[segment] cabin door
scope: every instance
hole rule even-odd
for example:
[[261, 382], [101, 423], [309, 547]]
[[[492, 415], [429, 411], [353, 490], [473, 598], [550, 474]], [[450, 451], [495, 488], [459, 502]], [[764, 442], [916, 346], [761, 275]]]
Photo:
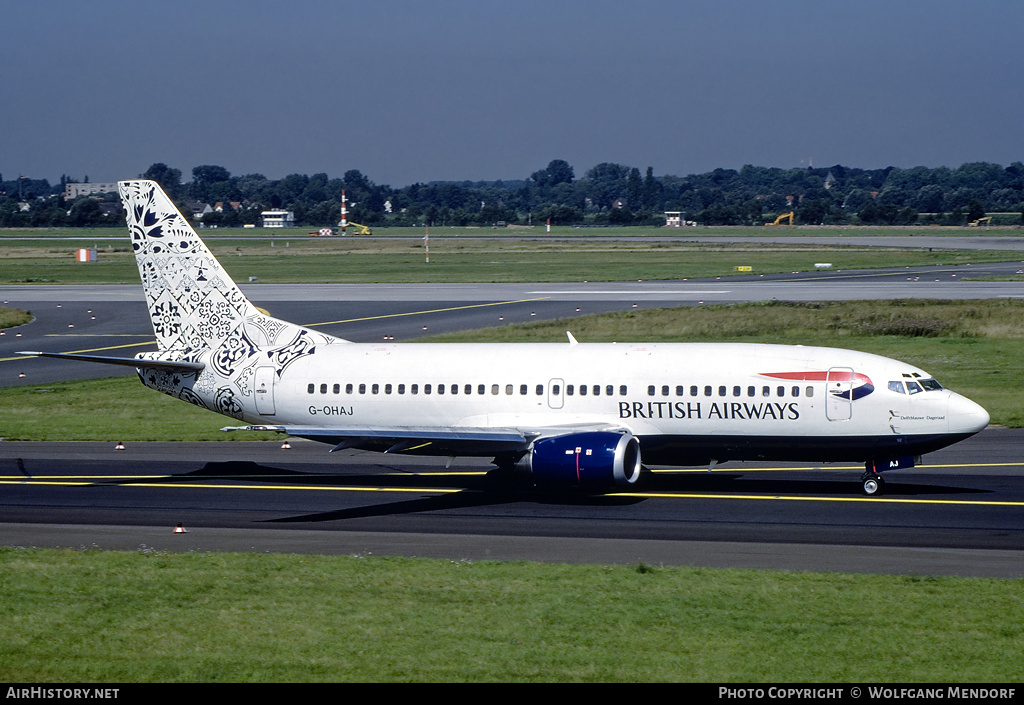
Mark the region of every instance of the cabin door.
[[854, 372], [852, 368], [840, 367], [835, 367], [828, 369], [826, 383], [826, 416], [831, 421], [843, 421], [852, 419], [852, 393], [854, 378]]
[[257, 413], [263, 415], [274, 415], [276, 411], [274, 396], [274, 384], [276, 377], [276, 371], [274, 367], [270, 366], [262, 366], [256, 368], [254, 379], [254, 394]]

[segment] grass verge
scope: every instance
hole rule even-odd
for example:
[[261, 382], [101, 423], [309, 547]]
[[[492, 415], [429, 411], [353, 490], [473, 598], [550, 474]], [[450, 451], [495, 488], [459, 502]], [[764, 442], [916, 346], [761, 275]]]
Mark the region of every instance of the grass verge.
[[21, 310], [0, 306], [0, 330], [19, 326], [27, 323], [31, 321], [32, 317], [30, 313]]
[[85, 441], [94, 440], [117, 441], [216, 441], [239, 440], [251, 441], [280, 438], [277, 433], [228, 433], [218, 430], [226, 426], [238, 426], [241, 422], [154, 391], [142, 385], [136, 375], [124, 376], [0, 389], [0, 408], [4, 409], [5, 420], [0, 435], [5, 440], [48, 441]]
[[8, 682], [515, 682], [897, 682], [1014, 683], [1024, 679], [1024, 616], [1021, 580], [895, 577], [661, 567], [441, 561], [423, 559], [239, 554], [77, 551], [0, 548], [0, 680]]
[[[294, 238], [267, 239], [212, 239], [207, 243], [236, 282], [293, 283], [395, 283], [595, 281], [664, 280], [813, 270], [815, 263], [830, 262], [835, 270], [1002, 261], [1012, 259], [1012, 253], [946, 249], [849, 247], [784, 244], [695, 243], [661, 238], [627, 240], [593, 237], [572, 240], [516, 239], [468, 237], [432, 237], [429, 265], [422, 239]], [[63, 284], [139, 283], [135, 258], [127, 243], [100, 247], [97, 262], [77, 263], [73, 256], [81, 241], [49, 242], [43, 246], [0, 240], [0, 284], [36, 283]]]

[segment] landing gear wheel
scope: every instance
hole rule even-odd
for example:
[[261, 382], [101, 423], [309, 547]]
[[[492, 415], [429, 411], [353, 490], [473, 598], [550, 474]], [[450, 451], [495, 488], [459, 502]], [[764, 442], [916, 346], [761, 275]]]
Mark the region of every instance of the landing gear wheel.
[[879, 475], [875, 473], [869, 473], [862, 478], [862, 486], [864, 494], [871, 496], [881, 495], [884, 488], [884, 479]]

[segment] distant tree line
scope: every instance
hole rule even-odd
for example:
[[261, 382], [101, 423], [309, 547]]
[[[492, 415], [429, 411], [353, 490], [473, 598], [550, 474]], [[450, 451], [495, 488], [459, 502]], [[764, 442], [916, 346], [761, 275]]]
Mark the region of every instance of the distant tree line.
[[[358, 170], [347, 170], [342, 177], [293, 174], [274, 181], [259, 174], [235, 176], [222, 166], [204, 165], [193, 168], [191, 181], [182, 182], [182, 172], [163, 163], [154, 164], [141, 176], [158, 181], [191, 219], [199, 206], [210, 206], [201, 218], [204, 225], [233, 226], [256, 223], [263, 209], [292, 210], [298, 225], [309, 228], [338, 225], [341, 191], [346, 191], [350, 220], [373, 226], [449, 226], [542, 225], [546, 223], [583, 226], [664, 225], [666, 211], [681, 211], [684, 219], [704, 225], [760, 225], [792, 210], [797, 224], [962, 225], [993, 213], [1001, 214], [997, 222], [1017, 224], [1024, 222], [1024, 164], [1015, 161], [1007, 167], [981, 162], [964, 164], [958, 168], [862, 169], [840, 166], [786, 169], [749, 166], [686, 176], [654, 176], [652, 167], [645, 170], [614, 163], [600, 163], [577, 178], [574, 168], [564, 160], [555, 160], [521, 180], [416, 183], [400, 188], [376, 184]], [[65, 184], [76, 180], [63, 175], [59, 186], [44, 179], [19, 178], [5, 181], [0, 174], [0, 227], [124, 225], [116, 196], [79, 198], [67, 203], [63, 197]]]

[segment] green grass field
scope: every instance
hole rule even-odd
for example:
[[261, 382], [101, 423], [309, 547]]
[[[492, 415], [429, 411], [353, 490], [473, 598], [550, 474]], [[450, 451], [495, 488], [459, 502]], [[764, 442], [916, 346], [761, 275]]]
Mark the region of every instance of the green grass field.
[[[694, 243], [655, 237], [624, 240], [594, 235], [595, 230], [575, 231], [587, 235], [582, 239], [563, 239], [526, 236], [431, 235], [429, 265], [422, 238], [311, 238], [299, 236], [225, 236], [224, 231], [203, 231], [209, 245], [236, 282], [246, 282], [252, 277], [263, 283], [467, 282], [660, 280], [737, 275], [737, 267], [749, 267], [753, 274], [814, 270], [814, 263], [831, 262], [834, 270], [1000, 261], [1013, 258], [1006, 252], [819, 246], [803, 244], [756, 245], [721, 243]], [[101, 283], [138, 283], [138, 274], [127, 238], [112, 229], [94, 242], [53, 238], [29, 241], [0, 235], [0, 283], [96, 284]], [[74, 258], [75, 249], [97, 244], [98, 257], [95, 263], [77, 263]], [[729, 234], [764, 234], [755, 229], [733, 229]]]
[[31, 315], [27, 312], [15, 309], [0, 306], [0, 330], [11, 328], [28, 323], [31, 319]]
[[[991, 227], [923, 226], [782, 226], [774, 227], [752, 226], [702, 226], [695, 228], [668, 228], [657, 226], [619, 226], [581, 227], [553, 225], [549, 234], [545, 225], [497, 227], [457, 226], [373, 227], [373, 238], [446, 237], [498, 238], [507, 237], [641, 237], [752, 236], [777, 235], [824, 236], [849, 235], [872, 237], [898, 235], [940, 237], [982, 236], [986, 237], [1019, 236], [1023, 227], [1017, 224]], [[0, 240], [49, 240], [74, 239], [82, 241], [127, 238], [125, 227], [86, 227], [82, 228], [0, 228]], [[230, 238], [235, 239], [259, 239], [269, 237], [289, 237], [295, 239], [312, 239], [309, 234], [317, 232], [317, 226], [283, 229], [235, 227], [197, 230], [204, 239]], [[334, 239], [360, 240], [368, 239], [350, 232], [348, 236], [329, 238], [315, 238], [321, 240]]]
[[719, 570], [680, 567], [575, 565], [386, 558], [240, 554], [75, 551], [0, 548], [0, 682], [646, 682], [799, 683], [804, 682], [1019, 683], [1024, 676], [1024, 581]]

